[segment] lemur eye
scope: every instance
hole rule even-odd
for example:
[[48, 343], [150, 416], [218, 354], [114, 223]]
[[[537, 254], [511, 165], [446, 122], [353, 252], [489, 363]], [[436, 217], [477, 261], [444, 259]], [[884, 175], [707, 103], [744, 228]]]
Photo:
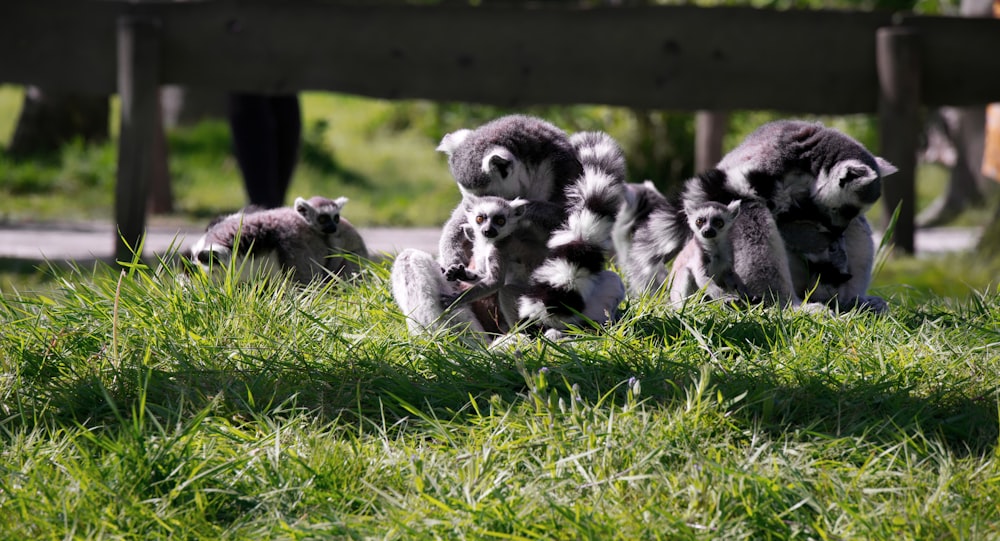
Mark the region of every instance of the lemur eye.
[[720, 218], [713, 218], [711, 221], [711, 225], [716, 228], [720, 228], [724, 226], [724, 221]]
[[477, 215], [475, 219], [475, 220], [477, 224], [481, 224], [485, 221], [486, 217], [483, 215]]
[[695, 225], [700, 228], [700, 227], [704, 226], [706, 222], [706, 218], [697, 218], [695, 221]]
[[339, 214], [332, 216], [332, 220], [335, 224], [339, 223], [340, 219], [340, 215]]
[[494, 219], [494, 223], [499, 226], [504, 226], [506, 222], [506, 218], [502, 216], [498, 216]]

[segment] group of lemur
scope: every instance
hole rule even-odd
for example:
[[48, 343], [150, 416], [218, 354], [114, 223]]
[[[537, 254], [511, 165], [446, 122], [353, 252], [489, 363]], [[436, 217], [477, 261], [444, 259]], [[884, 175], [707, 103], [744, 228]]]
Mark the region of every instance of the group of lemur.
[[[875, 254], [872, 231], [863, 213], [880, 198], [882, 178], [897, 169], [845, 134], [812, 121], [780, 120], [762, 125], [713, 167], [686, 181], [676, 193], [662, 194], [651, 182], [627, 183], [624, 153], [615, 139], [602, 131], [569, 134], [543, 119], [509, 114], [477, 127], [447, 134], [436, 149], [444, 153], [463, 198], [443, 227], [437, 256], [413, 248], [401, 251], [391, 266], [392, 293], [413, 335], [463, 327], [484, 338], [520, 329], [538, 330], [555, 339], [570, 326], [602, 325], [613, 319], [626, 295], [641, 296], [666, 286], [671, 304], [680, 304], [695, 295], [736, 303], [759, 303], [824, 311], [862, 309], [883, 313], [888, 307], [882, 298], [867, 295]], [[360, 235], [340, 213], [347, 199], [316, 198], [296, 200], [294, 206], [268, 210], [249, 208], [213, 221], [191, 250], [190, 258], [203, 267], [229, 263], [235, 249], [250, 274], [260, 266], [291, 273], [301, 282], [334, 275], [349, 278], [359, 272], [358, 261], [370, 256]], [[612, 255], [621, 275], [608, 268]]]

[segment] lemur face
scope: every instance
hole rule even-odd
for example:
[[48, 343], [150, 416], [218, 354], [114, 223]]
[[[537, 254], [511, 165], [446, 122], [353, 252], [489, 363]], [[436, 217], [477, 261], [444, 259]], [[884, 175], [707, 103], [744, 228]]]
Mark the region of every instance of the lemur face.
[[695, 219], [695, 229], [703, 238], [714, 238], [720, 233], [721, 233], [726, 224], [725, 220], [720, 216], [702, 216]]
[[297, 198], [294, 206], [299, 215], [316, 231], [321, 234], [328, 235], [336, 233], [340, 219], [340, 213], [348, 198], [343, 197], [333, 200], [319, 196], [315, 196], [307, 200]]
[[509, 220], [509, 212], [503, 209], [477, 209], [474, 213], [472, 220], [476, 228], [482, 236], [488, 239], [496, 239], [506, 237], [513, 228]]
[[689, 226], [695, 234], [705, 239], [714, 239], [723, 235], [727, 232], [739, 212], [739, 199], [728, 205], [710, 202], [699, 207], [688, 210]]
[[518, 219], [522, 216], [525, 201], [518, 199], [508, 201], [498, 197], [488, 196], [478, 199], [468, 212], [468, 226], [474, 229], [476, 234], [491, 240], [500, 240], [510, 235], [516, 228]]
[[317, 209], [314, 226], [323, 233], [327, 234], [331, 234], [336, 232], [340, 219], [339, 208], [335, 208], [333, 209]]

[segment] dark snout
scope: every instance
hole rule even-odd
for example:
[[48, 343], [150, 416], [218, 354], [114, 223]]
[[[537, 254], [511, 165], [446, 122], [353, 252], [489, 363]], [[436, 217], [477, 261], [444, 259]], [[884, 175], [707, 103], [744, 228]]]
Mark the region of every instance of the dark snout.
[[214, 250], [202, 250], [196, 254], [197, 261], [205, 266], [217, 266], [223, 263], [219, 255]]
[[717, 234], [716, 230], [711, 228], [706, 228], [708, 229], [703, 230], [702, 234], [704, 238], [715, 238]]
[[336, 233], [340, 219], [340, 214], [329, 216], [321, 214], [318, 218], [318, 224], [323, 234], [331, 234]]
[[483, 235], [487, 238], [494, 238], [498, 236], [498, 230], [494, 228], [490, 227], [491, 228], [488, 228], [483, 231]]
[[864, 204], [873, 204], [881, 197], [881, 179], [877, 178], [872, 180], [866, 185], [857, 187], [855, 191], [860, 202]]

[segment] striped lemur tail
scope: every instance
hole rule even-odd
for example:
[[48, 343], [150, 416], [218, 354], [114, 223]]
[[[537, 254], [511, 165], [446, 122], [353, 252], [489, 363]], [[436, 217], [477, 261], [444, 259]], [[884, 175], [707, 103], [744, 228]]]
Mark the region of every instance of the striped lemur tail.
[[579, 323], [588, 301], [597, 292], [600, 283], [599, 274], [604, 271], [611, 248], [611, 235], [617, 212], [621, 205], [625, 180], [625, 161], [623, 152], [616, 141], [604, 132], [581, 132], [569, 138], [583, 166], [583, 175], [566, 188], [567, 204], [567, 217], [562, 226], [554, 231], [548, 243], [549, 256], [533, 273], [530, 288], [519, 300], [519, 317], [529, 323], [562, 330], [569, 324]]

